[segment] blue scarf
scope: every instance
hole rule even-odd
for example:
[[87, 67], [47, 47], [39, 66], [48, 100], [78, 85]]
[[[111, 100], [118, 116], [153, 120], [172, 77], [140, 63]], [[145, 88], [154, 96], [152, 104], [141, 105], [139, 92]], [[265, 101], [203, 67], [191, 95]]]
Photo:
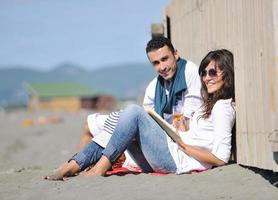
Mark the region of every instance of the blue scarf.
[[173, 78], [170, 83], [169, 92], [169, 98], [167, 101], [166, 91], [163, 77], [159, 76], [158, 75], [157, 82], [155, 92], [155, 97], [154, 102], [155, 106], [155, 110], [162, 118], [164, 113], [171, 114], [172, 114], [173, 106], [175, 106], [179, 103], [177, 102], [182, 99], [182, 91], [186, 91], [187, 87], [185, 77], [185, 68], [187, 61], [183, 59], [180, 58], [177, 63], [177, 69], [175, 74]]

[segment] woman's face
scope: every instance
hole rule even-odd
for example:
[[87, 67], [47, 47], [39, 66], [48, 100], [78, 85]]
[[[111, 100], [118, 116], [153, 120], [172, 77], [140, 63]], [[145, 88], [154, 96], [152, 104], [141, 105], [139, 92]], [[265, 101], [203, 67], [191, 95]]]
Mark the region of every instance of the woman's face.
[[215, 92], [220, 89], [223, 85], [224, 84], [223, 77], [223, 71], [222, 71], [217, 67], [215, 65], [215, 61], [211, 61], [202, 73], [202, 75], [201, 73], [202, 79], [205, 84], [207, 88], [208, 93], [211, 94]]

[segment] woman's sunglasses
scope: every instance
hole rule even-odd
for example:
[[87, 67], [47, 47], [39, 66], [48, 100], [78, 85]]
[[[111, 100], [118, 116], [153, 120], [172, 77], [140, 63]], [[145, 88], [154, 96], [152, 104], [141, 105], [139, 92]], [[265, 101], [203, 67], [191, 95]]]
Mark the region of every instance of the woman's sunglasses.
[[205, 76], [209, 75], [209, 77], [217, 77], [218, 75], [218, 73], [216, 69], [211, 68], [211, 69], [208, 70], [208, 71], [204, 69], [205, 70], [201, 71], [200, 75], [202, 76], [200, 77], [207, 77]]

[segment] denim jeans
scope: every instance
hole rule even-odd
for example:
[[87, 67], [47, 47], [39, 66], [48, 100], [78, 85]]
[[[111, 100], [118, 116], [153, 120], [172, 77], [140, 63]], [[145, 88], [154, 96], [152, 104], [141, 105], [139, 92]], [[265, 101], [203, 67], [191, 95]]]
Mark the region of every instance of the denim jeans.
[[94, 164], [99, 160], [102, 155], [103, 148], [99, 145], [93, 141], [90, 142], [90, 143], [85, 146], [82, 150], [74, 155], [69, 161], [74, 159], [79, 166], [81, 171], [82, 171], [93, 164]]
[[102, 153], [111, 161], [111, 163], [115, 162], [120, 155], [127, 149], [135, 161], [139, 166], [143, 172], [176, 172], [177, 167], [173, 158], [169, 150], [167, 140], [167, 135], [159, 125], [145, 112], [143, 108], [137, 105], [130, 105], [124, 109], [120, 116], [120, 118], [108, 144]]

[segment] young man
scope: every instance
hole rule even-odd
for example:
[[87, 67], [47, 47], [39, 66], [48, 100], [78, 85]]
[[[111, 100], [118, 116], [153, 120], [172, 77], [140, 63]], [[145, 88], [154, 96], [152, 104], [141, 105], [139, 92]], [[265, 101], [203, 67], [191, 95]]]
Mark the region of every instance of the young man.
[[[172, 117], [175, 112], [182, 114], [183, 118], [183, 122], [187, 122], [192, 116], [192, 115], [201, 104], [201, 99], [200, 92], [201, 84], [198, 72], [198, 66], [191, 62], [180, 57], [177, 50], [173, 46], [169, 39], [162, 37], [152, 39], [147, 45], [146, 50], [148, 58], [158, 75], [156, 78], [151, 81], [146, 90], [143, 106], [147, 106], [152, 108], [166, 120], [170, 123], [172, 123]], [[180, 129], [187, 129], [185, 123]]]
[[[198, 72], [198, 66], [192, 62], [181, 58], [169, 39], [164, 37], [155, 37], [147, 43], [146, 52], [148, 58], [158, 75], [157, 77], [150, 82], [146, 89], [143, 104], [144, 107], [151, 107], [167, 121], [180, 129], [185, 130], [188, 128], [188, 121], [192, 116], [196, 109], [200, 106], [201, 102], [200, 90], [201, 84]], [[97, 126], [91, 125], [98, 120], [96, 120], [96, 116], [88, 116], [88, 126], [86, 126], [85, 133], [80, 141], [79, 148], [80, 149], [90, 142], [94, 133], [99, 131], [93, 129]], [[181, 122], [177, 125], [176, 121], [172, 119], [174, 113], [178, 113], [182, 115]], [[101, 119], [102, 123], [104, 123], [104, 119]]]
[[[201, 84], [198, 72], [198, 67], [193, 63], [184, 59], [180, 58], [177, 51], [173, 46], [169, 39], [162, 37], [156, 37], [149, 41], [146, 48], [147, 56], [158, 76], [151, 81], [146, 89], [143, 104], [143, 106], [152, 108], [168, 122], [178, 129], [183, 130], [183, 131], [188, 129], [188, 121], [201, 104], [201, 98], [200, 94]], [[110, 131], [105, 131], [105, 123], [110, 124], [111, 116], [104, 118], [103, 115], [96, 114], [88, 116], [88, 128], [85, 135], [81, 141], [80, 147], [82, 147], [91, 140], [92, 135], [96, 135], [93, 142], [91, 142], [77, 154], [57, 172], [53, 179], [61, 179], [65, 176], [68, 176], [85, 169], [91, 165], [96, 163], [102, 155], [102, 151], [106, 146], [115, 127], [120, 114], [116, 114], [113, 118], [113, 125], [109, 127]], [[173, 119], [173, 118], [174, 113], [179, 113], [179, 119]], [[46, 177], [46, 179], [52, 179], [52, 177]], [[125, 162], [131, 162], [129, 160]], [[90, 175], [90, 169], [88, 173]]]

